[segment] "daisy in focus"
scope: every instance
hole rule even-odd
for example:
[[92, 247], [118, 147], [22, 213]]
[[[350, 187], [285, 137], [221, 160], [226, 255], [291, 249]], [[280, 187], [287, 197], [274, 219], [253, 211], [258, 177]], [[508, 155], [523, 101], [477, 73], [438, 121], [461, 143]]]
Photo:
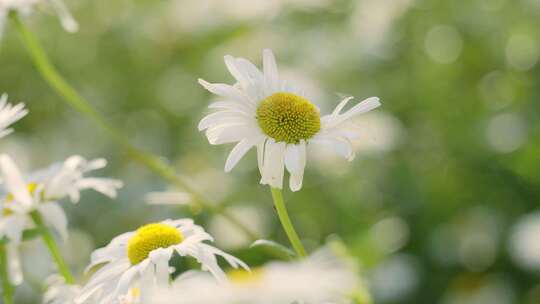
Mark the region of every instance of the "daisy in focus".
[[[228, 273], [229, 281], [220, 285], [203, 273], [187, 273], [177, 278], [170, 289], [157, 292], [151, 303], [158, 304], [236, 304], [240, 303], [261, 304], [321, 303], [349, 303], [350, 296], [361, 286], [361, 282], [348, 262], [335, 254], [330, 248], [322, 248], [304, 260], [293, 262], [273, 262], [251, 271], [235, 270]], [[369, 303], [368, 299], [360, 303]]]
[[120, 298], [124, 302], [131, 303], [140, 298], [141, 303], [146, 303], [155, 288], [165, 288], [169, 286], [170, 271], [169, 262], [175, 253], [183, 257], [187, 256], [192, 257], [200, 263], [202, 270], [209, 272], [214, 279], [222, 283], [228, 279], [218, 264], [217, 257], [222, 257], [234, 268], [241, 267], [248, 271], [248, 266], [240, 260], [204, 242], [213, 241], [212, 237], [190, 219], [180, 219], [178, 220], [168, 220], [143, 226], [135, 231], [125, 233], [116, 237], [105, 247], [94, 251], [91, 257], [91, 264], [87, 267], [87, 271], [98, 265], [105, 264], [93, 274], [89, 281], [84, 287], [76, 303], [89, 303], [90, 297], [97, 297], [100, 303], [112, 303]]
[[225, 63], [229, 71], [237, 82], [233, 85], [217, 83], [213, 84], [201, 79], [198, 82], [209, 91], [219, 96], [219, 100], [208, 106], [215, 111], [202, 119], [198, 127], [200, 131], [205, 130], [209, 142], [214, 145], [230, 143], [237, 143], [226, 160], [225, 171], [230, 171], [253, 146], [257, 149], [258, 166], [262, 177], [260, 182], [281, 189], [283, 184], [284, 168], [290, 173], [289, 184], [291, 191], [301, 190], [306, 159], [306, 149], [308, 145], [326, 145], [350, 161], [355, 157], [351, 141], [357, 137], [349, 123], [354, 117], [378, 107], [380, 103], [377, 97], [369, 98], [344, 111], [344, 107], [354, 98], [348, 97], [342, 100], [331, 114], [321, 116], [319, 108], [303, 96], [302, 92], [280, 79], [275, 59], [271, 50], [263, 50], [263, 68], [262, 72], [246, 59], [225, 55]]
[[28, 114], [28, 110], [25, 107], [24, 103], [19, 103], [14, 105], [7, 103], [8, 97], [7, 93], [0, 96], [0, 139], [14, 131], [8, 127]]
[[0, 37], [10, 12], [15, 12], [23, 16], [28, 16], [34, 11], [35, 7], [43, 2], [47, 2], [50, 7], [52, 7], [59, 18], [64, 29], [69, 32], [74, 32], [78, 31], [79, 26], [62, 0], [0, 0]]
[[17, 248], [21, 241], [24, 230], [34, 228], [34, 222], [31, 215], [36, 211], [42, 218], [46, 225], [52, 227], [63, 239], [67, 239], [67, 217], [58, 202], [67, 197], [74, 203], [78, 203], [80, 196], [80, 190], [91, 189], [113, 198], [117, 196], [117, 191], [122, 185], [121, 181], [108, 178], [86, 177], [85, 175], [91, 171], [102, 168], [107, 164], [103, 158], [88, 161], [79, 156], [72, 156], [62, 163], [55, 164], [46, 169], [38, 171], [24, 177], [11, 158], [3, 153], [0, 157], [0, 171], [2, 178], [0, 185], [0, 239], [7, 238], [8, 242], [6, 246], [8, 251], [9, 259], [9, 273], [12, 283], [16, 285], [22, 283], [22, 277]]

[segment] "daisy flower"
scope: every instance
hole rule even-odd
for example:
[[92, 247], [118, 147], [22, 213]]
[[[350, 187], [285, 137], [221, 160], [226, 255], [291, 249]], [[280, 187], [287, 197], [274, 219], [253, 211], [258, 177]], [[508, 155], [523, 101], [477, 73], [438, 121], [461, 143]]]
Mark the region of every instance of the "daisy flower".
[[4, 93], [0, 97], [0, 138], [5, 136], [9, 134], [14, 130], [8, 127], [28, 114], [28, 110], [23, 107], [25, 107], [24, 103], [19, 103], [14, 105], [7, 103], [8, 95]]
[[62, 0], [0, 0], [0, 36], [2, 32], [10, 12], [16, 12], [21, 15], [26, 16], [31, 14], [34, 10], [35, 6], [43, 2], [47, 2], [52, 7], [59, 18], [64, 29], [69, 32], [74, 32], [78, 31], [79, 26], [71, 14]]
[[348, 97], [342, 100], [331, 114], [321, 116], [319, 108], [304, 96], [301, 91], [280, 79], [274, 56], [271, 50], [263, 50], [263, 71], [258, 70], [252, 63], [245, 59], [225, 55], [225, 64], [236, 81], [234, 85], [217, 83], [213, 84], [201, 79], [198, 82], [209, 91], [219, 96], [219, 100], [208, 106], [215, 111], [202, 119], [198, 127], [200, 131], [205, 130], [209, 142], [214, 145], [230, 143], [237, 143], [230, 153], [225, 164], [225, 172], [230, 171], [253, 146], [257, 149], [258, 166], [262, 177], [260, 182], [281, 189], [283, 184], [284, 168], [290, 173], [289, 183], [291, 190], [297, 191], [301, 188], [306, 160], [306, 149], [308, 145], [318, 145], [327, 146], [350, 161], [355, 157], [351, 141], [357, 136], [348, 123], [354, 117], [380, 106], [379, 98], [373, 97], [369, 98], [344, 111], [344, 107], [354, 98]]
[[22, 278], [17, 251], [17, 245], [21, 242], [23, 230], [34, 227], [33, 221], [30, 214], [35, 211], [39, 212], [46, 224], [50, 226], [63, 238], [67, 238], [67, 220], [63, 209], [59, 206], [58, 201], [67, 197], [74, 203], [78, 202], [81, 190], [92, 189], [110, 197], [116, 197], [116, 190], [122, 186], [122, 182], [116, 179], [88, 177], [84, 176], [89, 172], [104, 167], [107, 162], [103, 159], [99, 159], [88, 161], [79, 156], [72, 156], [62, 163], [53, 165], [46, 169], [38, 171], [24, 178], [11, 158], [3, 153], [0, 157], [0, 172], [2, 179], [0, 186], [0, 239], [5, 238], [9, 239], [8, 246], [10, 277], [13, 284], [21, 284]]
[[203, 273], [186, 273], [177, 278], [169, 290], [157, 290], [153, 304], [235, 304], [239, 303], [262, 304], [320, 303], [348, 303], [348, 299], [361, 284], [360, 280], [354, 272], [347, 261], [337, 255], [330, 248], [322, 248], [304, 260], [292, 262], [273, 262], [251, 271], [235, 270], [228, 273], [229, 281], [219, 284]]
[[151, 294], [154, 288], [168, 286], [170, 271], [169, 262], [174, 253], [195, 258], [202, 265], [202, 270], [210, 272], [213, 277], [219, 281], [226, 281], [226, 275], [218, 264], [217, 257], [221, 256], [234, 268], [242, 267], [249, 270], [248, 266], [238, 259], [204, 242], [213, 241], [212, 237], [190, 219], [181, 219], [177, 220], [168, 220], [143, 226], [132, 232], [128, 232], [116, 237], [105, 247], [94, 251], [91, 257], [91, 264], [87, 267], [87, 271], [100, 264], [106, 264], [95, 272], [83, 289], [76, 303], [87, 303], [89, 297], [96, 296], [100, 299], [100, 303], [108, 303], [120, 297], [127, 301], [134, 297], [129, 297], [130, 292], [137, 291], [136, 296], [141, 298], [141, 303], [148, 303], [144, 299]]

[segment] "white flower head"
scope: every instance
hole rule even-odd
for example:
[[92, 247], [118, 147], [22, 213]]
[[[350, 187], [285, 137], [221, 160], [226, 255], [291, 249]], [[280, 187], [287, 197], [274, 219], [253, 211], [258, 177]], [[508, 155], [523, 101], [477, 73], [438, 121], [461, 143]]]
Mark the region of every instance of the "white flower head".
[[164, 291], [157, 290], [153, 304], [231, 304], [241, 303], [260, 304], [320, 303], [347, 303], [347, 299], [359, 285], [360, 281], [348, 263], [339, 257], [330, 248], [323, 248], [304, 260], [292, 262], [272, 262], [249, 272], [240, 270], [236, 270], [229, 273], [230, 280], [223, 284], [219, 284], [202, 273], [187, 273], [177, 278], [170, 289]]
[[35, 6], [43, 2], [47, 2], [52, 7], [59, 18], [64, 29], [69, 32], [76, 32], [79, 28], [78, 24], [71, 14], [62, 0], [0, 0], [0, 36], [8, 16], [12, 11], [24, 16], [31, 14], [34, 10]]
[[206, 135], [211, 145], [237, 142], [226, 160], [225, 171], [230, 171], [253, 146], [257, 148], [258, 165], [262, 177], [260, 182], [278, 188], [282, 188], [285, 167], [290, 174], [289, 184], [292, 191], [297, 191], [301, 188], [306, 160], [306, 148], [308, 144], [328, 146], [350, 161], [355, 157], [351, 141], [357, 136], [348, 123], [355, 116], [369, 111], [381, 105], [377, 97], [369, 98], [347, 110], [343, 111], [352, 97], [348, 97], [342, 100], [331, 114], [322, 116], [317, 106], [303, 96], [302, 92], [280, 79], [274, 56], [271, 50], [263, 50], [263, 68], [262, 72], [245, 58], [237, 58], [227, 55], [225, 59], [226, 66], [238, 83], [231, 85], [218, 83], [212, 84], [199, 78], [199, 83], [209, 91], [219, 96], [219, 101], [213, 103], [208, 107], [216, 110], [202, 119], [199, 124], [199, 130], [206, 130]]
[[9, 241], [8, 246], [8, 252], [13, 257], [9, 259], [10, 275], [14, 284], [22, 283], [22, 276], [20, 270], [16, 248], [22, 240], [23, 230], [35, 227], [29, 213], [36, 211], [42, 216], [45, 223], [53, 228], [63, 239], [67, 239], [67, 218], [58, 201], [66, 197], [70, 198], [73, 203], [79, 199], [79, 191], [86, 189], [93, 189], [111, 197], [116, 197], [116, 189], [122, 186], [122, 182], [114, 179], [85, 177], [84, 174], [92, 170], [103, 167], [105, 161], [101, 160], [87, 161], [78, 156], [69, 157], [64, 163], [53, 165], [45, 170], [41, 170], [24, 177], [11, 158], [4, 153], [0, 157], [0, 174], [2, 178], [0, 185], [0, 239], [5, 238]]
[[217, 257], [221, 256], [234, 268], [242, 267], [248, 269], [247, 265], [238, 259], [204, 242], [213, 241], [212, 237], [190, 219], [180, 219], [178, 220], [167, 220], [146, 225], [133, 232], [128, 232], [116, 237], [105, 247], [94, 251], [91, 257], [91, 264], [87, 267], [87, 271], [98, 265], [106, 264], [95, 272], [83, 289], [76, 303], [87, 303], [89, 297], [96, 296], [100, 299], [101, 303], [109, 303], [119, 298], [126, 300], [130, 299], [129, 294], [137, 289], [137, 298], [140, 297], [142, 303], [147, 303], [144, 299], [151, 295], [154, 288], [162, 288], [168, 286], [170, 273], [169, 261], [175, 253], [181, 256], [189, 256], [194, 258], [202, 265], [202, 270], [207, 271], [218, 281], [227, 281], [225, 274], [218, 264]]
[[19, 103], [14, 105], [7, 103], [8, 97], [7, 93], [0, 96], [0, 139], [14, 131], [8, 127], [28, 114], [28, 110], [25, 107], [24, 103]]

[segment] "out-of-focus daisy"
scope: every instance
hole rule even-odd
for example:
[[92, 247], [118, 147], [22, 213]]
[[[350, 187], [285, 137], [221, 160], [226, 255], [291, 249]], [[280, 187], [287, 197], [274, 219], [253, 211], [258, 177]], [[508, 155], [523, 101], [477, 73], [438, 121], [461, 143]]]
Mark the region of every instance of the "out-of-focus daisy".
[[24, 103], [19, 103], [14, 105], [7, 103], [8, 97], [7, 93], [0, 96], [0, 138], [5, 136], [9, 134], [14, 130], [8, 127], [28, 114], [28, 110], [25, 107]]
[[42, 216], [46, 224], [52, 227], [65, 239], [67, 235], [67, 220], [63, 209], [59, 206], [58, 201], [68, 196], [73, 203], [78, 202], [81, 190], [92, 189], [110, 197], [116, 197], [117, 189], [122, 186], [122, 181], [106, 178], [86, 177], [85, 174], [91, 171], [102, 168], [107, 164], [104, 158], [88, 161], [79, 156], [72, 156], [62, 163], [55, 164], [46, 169], [38, 171], [25, 177], [21, 173], [11, 158], [3, 153], [0, 157], [0, 173], [2, 177], [0, 185], [0, 238], [8, 238], [8, 251], [11, 256], [9, 260], [10, 275], [14, 284], [22, 283], [22, 276], [20, 271], [18, 255], [16, 249], [22, 238], [23, 231], [34, 226], [30, 213], [36, 211]]
[[81, 288], [80, 286], [71, 284], [66, 284], [64, 279], [58, 275], [51, 275], [46, 281], [47, 289], [43, 296], [43, 304], [73, 304], [75, 299], [80, 292]]
[[238, 142], [226, 160], [225, 171], [230, 171], [252, 147], [257, 147], [258, 165], [262, 175], [261, 183], [277, 188], [282, 188], [285, 167], [290, 174], [289, 184], [292, 191], [301, 189], [306, 159], [306, 148], [308, 144], [328, 146], [350, 161], [355, 157], [351, 141], [359, 135], [350, 128], [349, 119], [380, 106], [379, 98], [373, 97], [369, 98], [343, 112], [351, 97], [344, 98], [331, 114], [322, 116], [317, 106], [303, 96], [301, 91], [280, 79], [273, 53], [267, 49], [263, 53], [263, 71], [258, 70], [252, 63], [245, 59], [225, 56], [226, 66], [237, 82], [233, 85], [217, 83], [213, 84], [201, 79], [198, 82], [209, 91], [219, 96], [219, 100], [213, 103], [208, 107], [216, 110], [202, 119], [199, 124], [199, 130], [206, 130], [206, 136], [212, 145]]
[[78, 30], [79, 26], [71, 14], [62, 0], [0, 0], [0, 37], [10, 12], [15, 12], [21, 15], [26, 16], [32, 13], [36, 5], [46, 1], [54, 10], [58, 16], [64, 29], [69, 32], [75, 32]]
[[348, 262], [339, 257], [330, 248], [323, 248], [304, 260], [293, 262], [273, 262], [251, 271], [235, 270], [228, 273], [229, 281], [219, 284], [203, 273], [186, 273], [177, 278], [170, 289], [157, 291], [152, 303], [166, 304], [234, 304], [239, 303], [262, 304], [317, 303], [347, 303], [361, 283], [359, 279]]
[[140, 292], [141, 303], [145, 303], [154, 288], [168, 286], [170, 272], [169, 261], [175, 253], [181, 256], [189, 256], [194, 258], [202, 265], [202, 270], [210, 272], [214, 278], [220, 281], [226, 281], [226, 275], [218, 264], [217, 257], [221, 256], [234, 268], [242, 267], [247, 270], [248, 266], [238, 259], [204, 242], [213, 241], [212, 237], [190, 219], [180, 219], [178, 220], [168, 220], [143, 226], [135, 231], [125, 233], [113, 239], [106, 247], [96, 250], [91, 257], [91, 264], [87, 267], [87, 271], [100, 264], [106, 264], [94, 273], [78, 298], [76, 303], [86, 303], [91, 296], [97, 296], [103, 304], [122, 297], [127, 301], [130, 292], [137, 291], [137, 298]]

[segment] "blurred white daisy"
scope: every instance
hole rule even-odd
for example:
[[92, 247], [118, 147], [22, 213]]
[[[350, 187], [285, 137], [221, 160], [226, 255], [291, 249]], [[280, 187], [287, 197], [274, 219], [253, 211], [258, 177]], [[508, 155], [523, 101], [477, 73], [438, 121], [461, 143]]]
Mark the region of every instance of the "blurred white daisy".
[[213, 241], [212, 237], [190, 219], [181, 219], [177, 220], [167, 220], [146, 225], [133, 232], [128, 232], [116, 237], [105, 247], [94, 251], [91, 257], [91, 264], [87, 267], [87, 271], [100, 264], [106, 264], [95, 272], [83, 289], [76, 303], [87, 303], [89, 298], [96, 295], [102, 303], [108, 303], [122, 296], [126, 301], [131, 297], [124, 297], [134, 290], [138, 290], [137, 298], [140, 292], [141, 303], [146, 303], [145, 299], [151, 294], [154, 288], [168, 286], [170, 271], [169, 262], [174, 253], [195, 258], [202, 265], [202, 270], [210, 272], [214, 278], [220, 281], [226, 281], [226, 275], [218, 264], [217, 257], [221, 255], [233, 268], [241, 267], [248, 269], [247, 265], [238, 259], [212, 246], [205, 243], [205, 241]]
[[202, 119], [199, 124], [199, 130], [206, 130], [206, 135], [210, 143], [214, 145], [237, 142], [226, 160], [225, 171], [229, 172], [252, 147], [257, 147], [258, 165], [262, 176], [261, 183], [282, 189], [285, 167], [290, 174], [289, 184], [292, 191], [297, 191], [301, 188], [306, 160], [306, 148], [308, 144], [317, 145], [326, 145], [350, 161], [355, 157], [351, 141], [359, 135], [352, 130], [347, 122], [354, 117], [378, 107], [380, 103], [378, 97], [371, 97], [343, 112], [344, 108], [354, 98], [348, 97], [342, 100], [331, 114], [322, 116], [317, 106], [307, 99], [301, 91], [291, 86], [279, 77], [274, 55], [271, 50], [263, 50], [263, 71], [258, 70], [252, 63], [245, 59], [225, 56], [226, 66], [238, 83], [231, 85], [218, 83], [212, 84], [199, 78], [199, 83], [209, 91], [219, 96], [219, 100], [211, 104], [209, 108], [217, 110]]
[[36, 211], [43, 217], [45, 224], [52, 227], [63, 239], [67, 238], [67, 220], [63, 209], [59, 206], [58, 201], [68, 196], [73, 203], [78, 202], [81, 190], [92, 189], [110, 197], [115, 197], [118, 189], [123, 185], [120, 180], [105, 178], [85, 177], [85, 173], [105, 167], [106, 163], [105, 159], [99, 159], [88, 161], [79, 156], [72, 156], [62, 163], [55, 164], [46, 169], [38, 171], [25, 177], [21, 173], [11, 158], [3, 153], [0, 157], [0, 172], [2, 179], [0, 183], [0, 239], [5, 237], [9, 240], [8, 245], [10, 276], [14, 284], [20, 284], [22, 280], [22, 274], [20, 270], [19, 259], [16, 249], [22, 238], [23, 230], [35, 227], [30, 213]]
[[62, 0], [0, 0], [0, 37], [10, 12], [15, 12], [23, 16], [29, 15], [34, 11], [35, 6], [43, 2], [47, 3], [52, 7], [59, 18], [64, 29], [69, 32], [74, 32], [78, 31], [79, 26], [71, 14]]
[[47, 289], [43, 296], [43, 304], [73, 304], [75, 299], [80, 292], [81, 288], [80, 286], [71, 284], [66, 284], [64, 278], [56, 274], [52, 275], [46, 279], [46, 283]]
[[24, 103], [19, 103], [15, 105], [7, 103], [8, 95], [4, 93], [0, 97], [0, 138], [1, 138], [9, 134], [14, 130], [8, 127], [28, 114], [28, 110], [25, 107]]
[[353, 296], [362, 285], [360, 280], [349, 263], [337, 255], [329, 248], [322, 248], [304, 260], [293, 262], [273, 262], [251, 271], [235, 270], [227, 274], [230, 280], [221, 284], [214, 281], [209, 276], [199, 272], [186, 273], [177, 278], [170, 289], [157, 291], [152, 303], [159, 304], [234, 304], [239, 303], [262, 304], [317, 303], [349, 303], [349, 299]]

